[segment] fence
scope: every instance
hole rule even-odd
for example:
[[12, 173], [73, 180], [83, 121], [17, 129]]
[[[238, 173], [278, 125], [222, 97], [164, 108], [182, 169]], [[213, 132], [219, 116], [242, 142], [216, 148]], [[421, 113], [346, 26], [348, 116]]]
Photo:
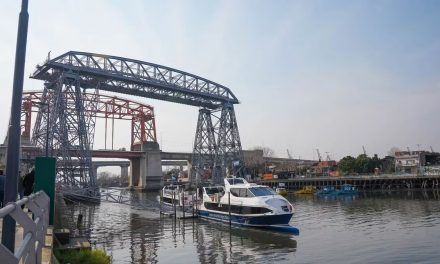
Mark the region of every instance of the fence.
[[[23, 236], [20, 245], [12, 252], [1, 244], [0, 245], [0, 262], [13, 264], [18, 263], [22, 263], [26, 264], [31, 263], [41, 263], [42, 257], [42, 249], [45, 243], [45, 238], [49, 221], [50, 198], [42, 191], [40, 191], [16, 202], [9, 203], [4, 207], [0, 209], [0, 219], [4, 219], [5, 216], [9, 215], [23, 228]], [[33, 213], [23, 211], [21, 207], [23, 205]]]

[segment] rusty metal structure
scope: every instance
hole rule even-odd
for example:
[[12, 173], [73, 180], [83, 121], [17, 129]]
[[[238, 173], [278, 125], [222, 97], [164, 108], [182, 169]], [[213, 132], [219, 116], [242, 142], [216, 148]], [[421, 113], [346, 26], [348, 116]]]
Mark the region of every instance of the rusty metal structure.
[[[131, 150], [133, 150], [133, 146], [141, 144], [143, 142], [156, 141], [156, 129], [154, 111], [154, 107], [149, 105], [140, 103], [135, 101], [111, 95], [105, 95], [97, 93], [83, 93], [84, 111], [89, 112], [92, 119], [88, 122], [94, 122], [93, 118], [102, 118], [106, 120], [106, 128], [107, 128], [107, 122], [111, 122], [113, 128], [115, 119], [122, 120], [127, 120], [131, 122]], [[31, 129], [32, 117], [32, 113], [47, 112], [47, 107], [44, 103], [44, 92], [40, 91], [27, 91], [23, 93], [21, 119], [21, 135], [25, 138], [31, 138], [32, 133]], [[37, 145], [44, 146], [44, 138], [47, 134], [47, 120], [42, 120], [36, 123], [40, 127], [35, 126], [32, 139]], [[94, 135], [94, 126], [89, 126], [91, 135]], [[93, 148], [93, 137], [91, 137], [91, 148]], [[105, 138], [105, 142], [107, 142], [107, 129], [106, 129]], [[46, 118], [42, 114], [39, 118]], [[51, 97], [50, 93], [47, 97]]]

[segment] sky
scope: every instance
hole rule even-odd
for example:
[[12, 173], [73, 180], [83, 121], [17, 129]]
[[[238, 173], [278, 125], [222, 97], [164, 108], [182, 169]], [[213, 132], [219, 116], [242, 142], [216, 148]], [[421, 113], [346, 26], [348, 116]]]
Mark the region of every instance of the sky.
[[[43, 82], [27, 78], [45, 59], [50, 50], [53, 57], [72, 50], [114, 55], [160, 64], [195, 74], [229, 87], [241, 102], [235, 108], [243, 149], [251, 149], [257, 146], [272, 148], [278, 157], [287, 157], [287, 148], [295, 158], [317, 159], [316, 150], [337, 160], [347, 155], [358, 156], [364, 145], [368, 155], [377, 154], [383, 158], [392, 147], [428, 150], [431, 145], [435, 151], [440, 151], [440, 26], [440, 1], [408, 1], [402, 0], [372, 1], [149, 1], [29, 0], [29, 23], [24, 90], [42, 90]], [[198, 112], [196, 107], [143, 98], [119, 95], [154, 106], [158, 140], [162, 150], [191, 152], [195, 134]], [[0, 4], [0, 106], [0, 140], [6, 136], [10, 110], [18, 17], [21, 1], [3, 0]], [[130, 123], [117, 122], [114, 138], [114, 148], [129, 147]], [[95, 149], [104, 148], [104, 122], [98, 121]]]

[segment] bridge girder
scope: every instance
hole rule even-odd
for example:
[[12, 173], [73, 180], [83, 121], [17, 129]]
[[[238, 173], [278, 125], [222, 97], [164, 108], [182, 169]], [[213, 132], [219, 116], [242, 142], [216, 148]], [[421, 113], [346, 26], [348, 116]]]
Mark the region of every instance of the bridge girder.
[[62, 55], [47, 61], [41, 66], [37, 66], [36, 70], [31, 76], [31, 78], [43, 80], [50, 82], [57, 80], [61, 72], [75, 72], [81, 79], [81, 87], [86, 88], [96, 88], [99, 84], [99, 89], [108, 91], [145, 97], [213, 109], [219, 108], [224, 104], [237, 104], [239, 101], [229, 88], [206, 79], [183, 71], [160, 65], [121, 57], [74, 51], [70, 51]]
[[[152, 106], [119, 97], [104, 95], [96, 93], [82, 93], [82, 101], [84, 104], [84, 110], [87, 114], [86, 124], [88, 124], [90, 139], [90, 148], [92, 149], [93, 145], [95, 122], [95, 118], [116, 119], [127, 120], [131, 121], [131, 145], [141, 144], [148, 141], [157, 142], [154, 109]], [[43, 147], [45, 146], [47, 123], [47, 104], [50, 103], [50, 99], [53, 95], [53, 89], [45, 89], [42, 91], [29, 91], [23, 92], [22, 103], [22, 121], [21, 119], [22, 135], [30, 139], [31, 129], [30, 125], [32, 117], [32, 112], [38, 112], [34, 130], [33, 139], [35, 144]], [[67, 104], [71, 109], [74, 104]], [[73, 101], [73, 98], [68, 99]]]

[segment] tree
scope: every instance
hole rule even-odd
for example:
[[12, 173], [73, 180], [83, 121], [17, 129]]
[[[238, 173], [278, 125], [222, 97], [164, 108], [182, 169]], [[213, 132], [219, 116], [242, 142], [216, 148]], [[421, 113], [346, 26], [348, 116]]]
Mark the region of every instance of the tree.
[[354, 157], [350, 156], [347, 156], [343, 158], [338, 162], [338, 168], [345, 174], [351, 173], [355, 172], [356, 160]]
[[364, 154], [360, 154], [356, 159], [356, 163], [355, 169], [357, 173], [361, 173], [365, 174], [366, 173], [370, 173], [374, 172], [375, 165], [371, 158]]

